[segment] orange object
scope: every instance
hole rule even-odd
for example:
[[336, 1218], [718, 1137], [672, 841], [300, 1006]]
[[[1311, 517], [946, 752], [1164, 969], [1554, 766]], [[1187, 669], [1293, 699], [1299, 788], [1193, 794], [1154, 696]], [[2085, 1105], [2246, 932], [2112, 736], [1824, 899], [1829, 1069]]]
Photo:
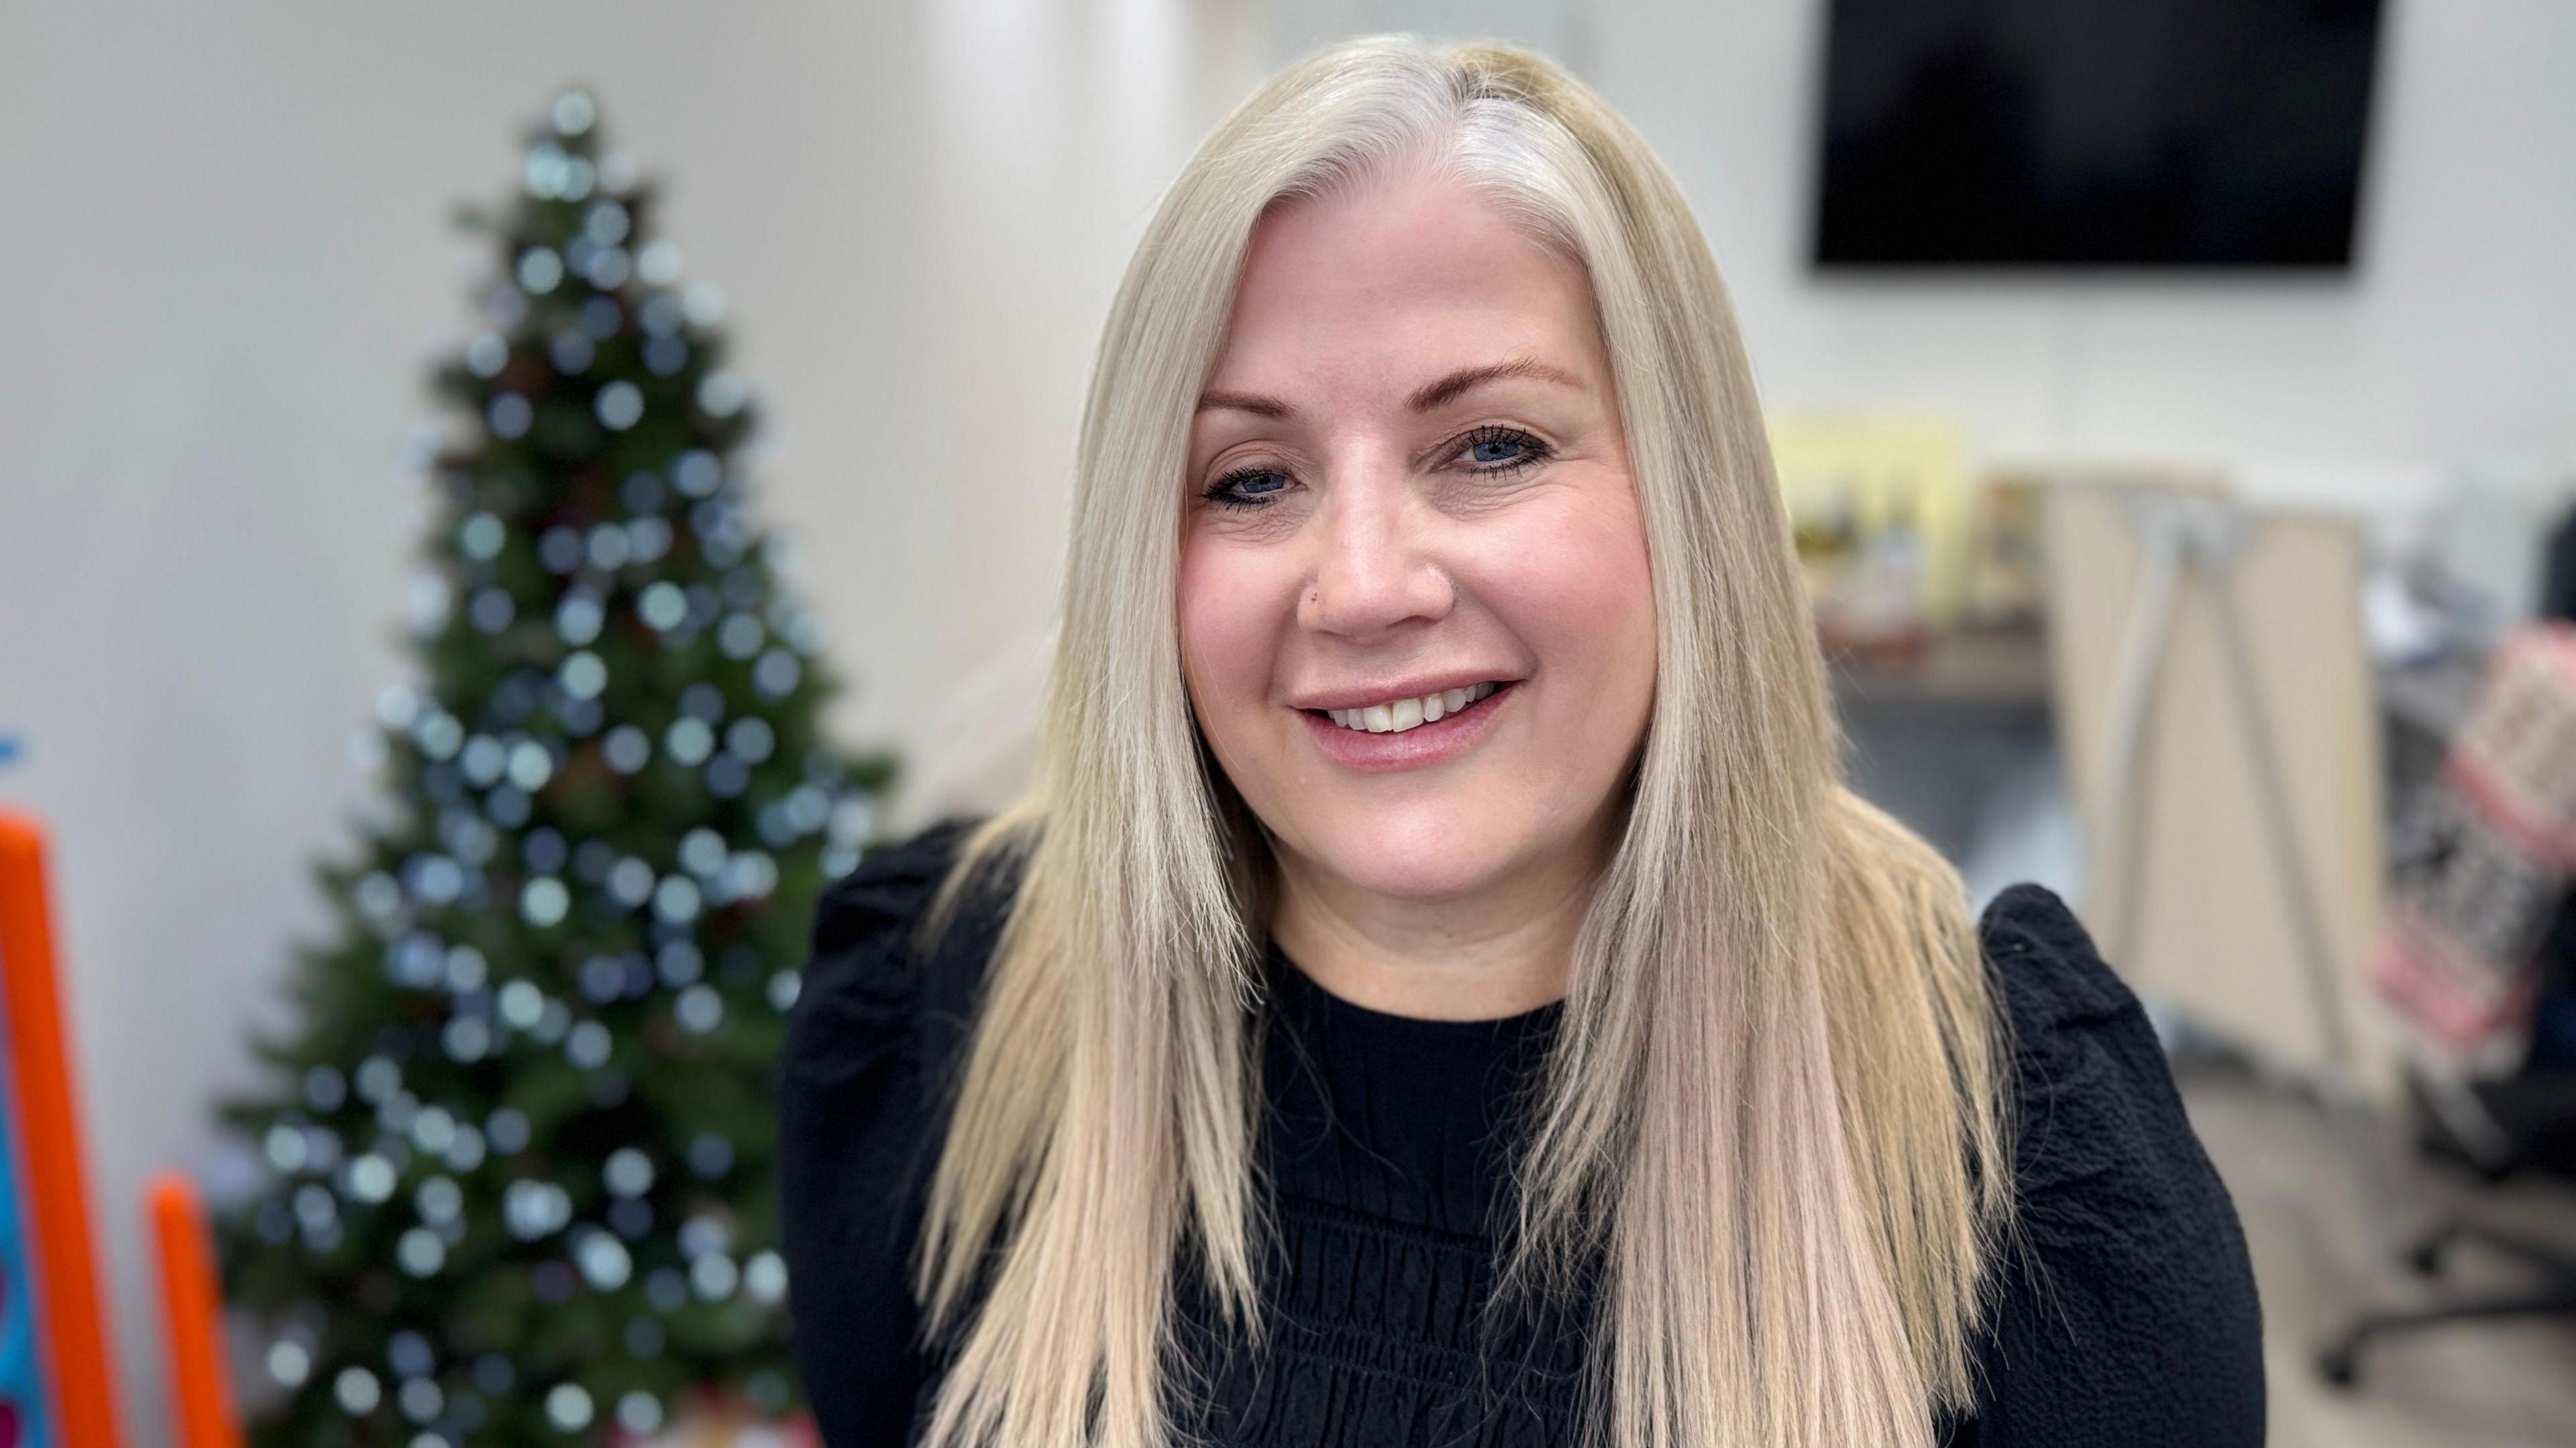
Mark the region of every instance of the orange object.
[[148, 1188], [149, 1209], [160, 1262], [162, 1296], [180, 1448], [242, 1448], [243, 1441], [231, 1401], [221, 1323], [221, 1293], [209, 1245], [210, 1238], [193, 1184], [182, 1172], [166, 1170], [155, 1175]]
[[100, 1303], [70, 1061], [56, 974], [56, 959], [45, 885], [44, 831], [33, 818], [0, 809], [0, 975], [20, 1122], [28, 1216], [33, 1228], [30, 1256], [37, 1279], [37, 1314], [61, 1448], [115, 1448], [118, 1443], [104, 1316]]

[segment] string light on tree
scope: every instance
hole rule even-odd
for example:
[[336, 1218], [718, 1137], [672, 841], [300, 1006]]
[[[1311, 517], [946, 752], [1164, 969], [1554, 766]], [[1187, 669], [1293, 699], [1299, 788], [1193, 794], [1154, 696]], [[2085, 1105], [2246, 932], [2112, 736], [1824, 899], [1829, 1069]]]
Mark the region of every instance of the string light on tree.
[[605, 140], [598, 101], [577, 87], [553, 98], [519, 156], [507, 204], [466, 218], [490, 246], [470, 324], [433, 376], [451, 417], [443, 438], [405, 448], [434, 505], [402, 614], [419, 675], [380, 689], [348, 753], [390, 798], [351, 858], [317, 868], [342, 924], [338, 940], [299, 952], [288, 1031], [257, 1043], [275, 1087], [225, 1110], [271, 1181], [217, 1223], [228, 1295], [260, 1324], [250, 1437], [262, 1448], [582, 1444], [668, 1432], [708, 1400], [753, 1420], [792, 1408], [785, 1271], [770, 1239], [776, 1145], [770, 1082], [818, 894], [866, 848], [891, 762], [842, 752], [819, 733], [821, 707], [841, 689], [781, 572], [792, 551], [760, 526], [743, 457], [760, 419], [750, 380], [729, 366], [722, 291], [684, 273], [680, 248], [654, 233], [656, 190]]

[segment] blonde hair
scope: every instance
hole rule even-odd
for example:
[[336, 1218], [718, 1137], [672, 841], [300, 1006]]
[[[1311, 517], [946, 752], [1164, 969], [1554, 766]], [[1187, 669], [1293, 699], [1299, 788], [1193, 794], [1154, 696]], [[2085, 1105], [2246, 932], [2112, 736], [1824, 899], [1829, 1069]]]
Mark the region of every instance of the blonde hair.
[[1837, 727], [1739, 336], [1711, 255], [1681, 195], [1643, 140], [1585, 86], [1539, 54], [1380, 35], [1332, 46], [1286, 69], [1221, 122], [1171, 185], [1134, 255], [1103, 330], [1080, 434], [1060, 640], [1044, 707], [1039, 777], [1028, 797], [972, 834], [923, 927], [944, 930], [969, 879], [1007, 858], [1019, 881], [989, 968], [913, 1266], [928, 1335], [954, 1342], [927, 1426], [932, 1448], [1157, 1448], [1173, 1439], [1176, 1258], [1189, 1251], [1227, 1323], [1258, 1335], [1257, 1241], [1268, 1228], [1250, 1170], [1260, 1090], [1245, 1014], [1256, 1000], [1265, 847], [1239, 796], [1205, 753], [1186, 703], [1174, 622], [1183, 457], [1196, 398], [1216, 362], [1248, 238], [1265, 208], [1421, 162], [1469, 184], [1588, 271], [1621, 404], [1658, 604], [1658, 681], [1623, 834], [1580, 929], [1567, 1000], [1515, 1171], [1517, 1210], [1496, 1295], [1598, 1281], [1585, 1437], [1613, 1448], [1826, 1448], [1928, 1442], [1937, 1410], [1971, 1403], [1971, 1341], [2010, 1212], [1999, 1025], [1960, 878], [1933, 849], [1840, 784]]

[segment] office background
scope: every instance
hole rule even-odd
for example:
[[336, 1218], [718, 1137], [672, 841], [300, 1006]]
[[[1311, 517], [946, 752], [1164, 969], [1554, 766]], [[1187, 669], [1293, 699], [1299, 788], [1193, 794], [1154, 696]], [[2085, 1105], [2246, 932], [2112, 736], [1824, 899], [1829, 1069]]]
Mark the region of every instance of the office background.
[[1332, 37], [1375, 28], [1512, 36], [1568, 61], [1644, 132], [1687, 191], [1734, 295], [1766, 403], [1777, 409], [1944, 414], [1986, 459], [2186, 462], [2227, 470], [2253, 498], [2320, 503], [2394, 530], [2467, 489], [2502, 523], [2481, 547], [2500, 596], [2528, 600], [2538, 532], [2576, 479], [2576, 10], [2555, 0], [2398, 0], [2386, 9], [2353, 270], [2336, 274], [1821, 276], [1809, 263], [1821, 0], [1505, 0], [1490, 4], [979, 0], [761, 6], [474, 3], [415, 8], [0, 2], [0, 722], [21, 741], [0, 790], [55, 823], [69, 995], [131, 1420], [163, 1420], [137, 1195], [155, 1165], [228, 1170], [204, 1103], [253, 1077], [243, 1035], [275, 1014], [288, 943], [325, 927], [307, 862], [340, 846], [371, 790], [348, 752], [382, 685], [405, 675], [410, 551], [430, 513], [421, 460], [428, 365], [462, 344], [481, 245], [446, 219], [513, 175], [519, 127], [567, 81], [594, 91], [620, 145], [666, 183], [659, 227], [724, 295], [735, 363], [769, 418], [755, 460], [759, 509], [798, 542], [791, 572], [854, 687], [831, 722], [842, 739], [899, 750], [910, 777], [897, 822], [988, 795], [1016, 766], [1013, 720], [1033, 698], [1056, 581], [1073, 426], [1100, 318], [1157, 193], [1210, 123], [1276, 65]]

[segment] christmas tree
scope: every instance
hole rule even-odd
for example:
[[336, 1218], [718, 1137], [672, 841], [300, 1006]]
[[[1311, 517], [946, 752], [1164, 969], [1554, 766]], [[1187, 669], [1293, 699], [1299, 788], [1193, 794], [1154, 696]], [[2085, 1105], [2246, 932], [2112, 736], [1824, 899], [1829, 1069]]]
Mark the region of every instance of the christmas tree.
[[715, 289], [681, 283], [678, 251], [650, 235], [653, 188], [602, 142], [594, 100], [571, 89], [532, 133], [512, 204], [462, 220], [497, 239], [501, 273], [481, 299], [481, 329], [435, 375], [436, 392], [468, 415], [431, 462], [435, 521], [413, 591], [412, 642], [425, 678], [385, 688], [358, 745], [390, 793], [353, 858], [315, 867], [336, 914], [336, 944], [298, 948], [287, 1033], [254, 1044], [280, 1084], [223, 1112], [265, 1161], [267, 1185], [218, 1219], [227, 1294], [258, 1327], [252, 1435], [261, 1446], [563, 1444], [652, 1437], [700, 1403], [781, 1416], [796, 1408], [776, 1222], [774, 1073], [819, 891], [858, 862], [890, 764], [837, 751], [818, 732], [819, 707], [839, 689], [818, 655], [812, 617], [779, 587], [780, 544], [751, 521], [737, 456], [755, 416], [725, 358]]

